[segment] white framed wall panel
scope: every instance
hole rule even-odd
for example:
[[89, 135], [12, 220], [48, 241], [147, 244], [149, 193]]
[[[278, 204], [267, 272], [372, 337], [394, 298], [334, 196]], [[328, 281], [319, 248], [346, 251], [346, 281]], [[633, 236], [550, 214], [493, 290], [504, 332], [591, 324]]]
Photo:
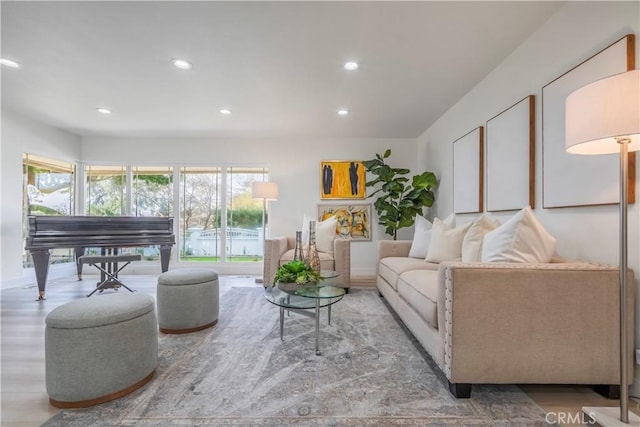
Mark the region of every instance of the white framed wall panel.
[[483, 211], [483, 143], [484, 129], [481, 125], [453, 142], [453, 168], [454, 174], [453, 181], [454, 213], [477, 213]]
[[[573, 91], [594, 81], [633, 69], [634, 65], [635, 36], [631, 34], [620, 39], [549, 83], [542, 88], [542, 112], [543, 208], [552, 208], [614, 204], [619, 203], [619, 165], [617, 156], [599, 156], [573, 155], [565, 152], [565, 99]], [[635, 182], [630, 176], [629, 189], [629, 203], [635, 202]], [[635, 166], [635, 156], [630, 152], [630, 165]]]
[[534, 209], [535, 197], [534, 187], [535, 167], [535, 95], [530, 95], [489, 120], [486, 124], [486, 204], [487, 211], [496, 211], [519, 210], [529, 205]]

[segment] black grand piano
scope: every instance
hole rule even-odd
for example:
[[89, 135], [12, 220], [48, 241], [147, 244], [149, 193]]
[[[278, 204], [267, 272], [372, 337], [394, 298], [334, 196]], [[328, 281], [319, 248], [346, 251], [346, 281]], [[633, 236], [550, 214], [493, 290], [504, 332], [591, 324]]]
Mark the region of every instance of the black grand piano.
[[82, 264], [77, 263], [77, 259], [84, 254], [85, 248], [90, 247], [110, 248], [139, 247], [159, 245], [160, 249], [162, 272], [168, 271], [171, 249], [175, 242], [175, 237], [173, 231], [173, 217], [107, 217], [85, 216], [28, 216], [29, 226], [25, 249], [30, 251], [33, 260], [39, 292], [39, 300], [44, 299], [46, 281], [49, 263], [50, 249], [59, 248], [74, 248], [79, 278], [82, 271]]

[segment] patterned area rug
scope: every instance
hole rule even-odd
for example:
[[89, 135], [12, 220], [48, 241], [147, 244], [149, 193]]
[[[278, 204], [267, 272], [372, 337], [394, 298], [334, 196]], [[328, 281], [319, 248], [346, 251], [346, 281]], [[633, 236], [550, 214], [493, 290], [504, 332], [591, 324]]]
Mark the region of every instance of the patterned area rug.
[[219, 323], [215, 328], [190, 334], [161, 336], [159, 344], [159, 365], [154, 379], [139, 390], [121, 399], [91, 408], [62, 411], [43, 425], [72, 427], [103, 426], [237, 425], [248, 426], [270, 425], [375, 426], [410, 425], [547, 426], [543, 410], [516, 386], [474, 386], [471, 399], [454, 399], [448, 391], [444, 377], [431, 359], [373, 290], [354, 290], [332, 308], [332, 325], [327, 325], [326, 310], [322, 314], [320, 340], [322, 355], [316, 357], [314, 349], [314, 319], [293, 313], [285, 319], [284, 340], [279, 337], [279, 309], [265, 300], [261, 288], [234, 288], [222, 297]]

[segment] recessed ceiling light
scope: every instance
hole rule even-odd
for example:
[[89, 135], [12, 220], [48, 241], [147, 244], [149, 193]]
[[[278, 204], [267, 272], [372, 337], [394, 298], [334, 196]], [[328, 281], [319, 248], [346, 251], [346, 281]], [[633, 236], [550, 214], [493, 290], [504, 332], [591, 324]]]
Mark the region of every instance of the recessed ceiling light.
[[175, 65], [173, 66], [175, 66], [181, 69], [186, 69], [184, 70], [192, 69], [193, 67], [192, 63], [186, 60], [175, 58], [170, 61]]
[[359, 65], [357, 62], [350, 61], [345, 63], [344, 66], [345, 69], [351, 71], [358, 69]]
[[345, 109], [341, 109], [337, 111], [337, 114], [341, 116], [345, 116], [349, 114], [349, 111]]
[[232, 113], [230, 109], [221, 109], [220, 112], [221, 114], [226, 115], [230, 115]]
[[8, 67], [15, 68], [19, 68], [21, 65], [18, 63], [12, 60], [4, 58], [0, 58], [0, 64]]
[[102, 107], [98, 107], [97, 106], [96, 111], [102, 114], [112, 114], [112, 111], [110, 109]]

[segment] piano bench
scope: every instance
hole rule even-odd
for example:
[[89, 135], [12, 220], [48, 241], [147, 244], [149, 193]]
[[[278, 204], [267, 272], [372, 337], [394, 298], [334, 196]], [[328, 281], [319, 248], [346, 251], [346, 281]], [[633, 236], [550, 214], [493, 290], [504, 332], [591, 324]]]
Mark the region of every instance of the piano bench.
[[[89, 297], [97, 291], [102, 292], [104, 289], [111, 288], [117, 289], [122, 286], [131, 292], [134, 292], [118, 279], [118, 273], [121, 271], [133, 261], [139, 261], [143, 258], [138, 254], [123, 254], [121, 255], [84, 255], [79, 257], [77, 262], [80, 264], [88, 264], [97, 268], [101, 273], [101, 280], [93, 291], [86, 296]], [[124, 264], [118, 267], [118, 263], [124, 263]]]
[[45, 365], [46, 389], [52, 405], [59, 408], [87, 407], [110, 401], [130, 393], [143, 385], [152, 378], [157, 365], [158, 337], [154, 300], [152, 296], [140, 293], [105, 294], [97, 298], [84, 298], [66, 303], [52, 310], [46, 318], [45, 339]]
[[178, 334], [194, 332], [214, 326], [218, 322], [219, 306], [219, 285], [218, 274], [215, 270], [207, 268], [185, 268], [172, 270], [164, 273], [158, 277], [157, 288], [157, 298], [158, 322], [160, 332], [168, 334]]

